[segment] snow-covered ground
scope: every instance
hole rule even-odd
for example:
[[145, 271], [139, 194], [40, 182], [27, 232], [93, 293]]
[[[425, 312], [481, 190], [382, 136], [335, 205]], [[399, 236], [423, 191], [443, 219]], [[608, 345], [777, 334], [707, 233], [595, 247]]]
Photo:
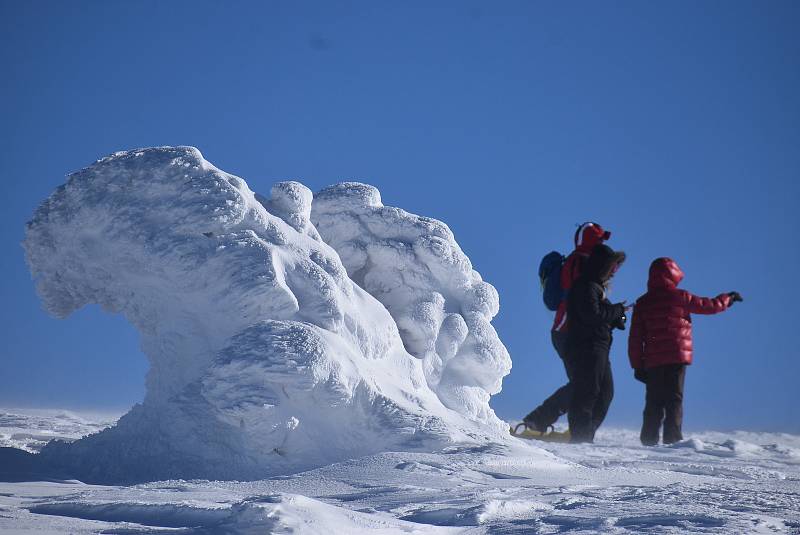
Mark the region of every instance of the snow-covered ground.
[[78, 414], [72, 411], [62, 410], [30, 409], [2, 409], [0, 413], [0, 447], [12, 447], [35, 453], [39, 451], [48, 442], [52, 440], [70, 441], [97, 432], [110, 426], [118, 420], [120, 413], [84, 413]]
[[[671, 447], [641, 448], [635, 431], [620, 429], [602, 429], [595, 445], [530, 443], [520, 440], [507, 445], [496, 444], [453, 446], [431, 453], [387, 452], [350, 460], [301, 473], [248, 482], [191, 480], [172, 480], [129, 486], [95, 486], [73, 481], [0, 483], [0, 532], [59, 533], [293, 533], [344, 534], [367, 533], [724, 533], [800, 533], [800, 436], [770, 433], [692, 433], [687, 440]], [[75, 438], [109, 424], [109, 418], [63, 411], [24, 411], [0, 410], [2, 444], [38, 450], [43, 436]]]

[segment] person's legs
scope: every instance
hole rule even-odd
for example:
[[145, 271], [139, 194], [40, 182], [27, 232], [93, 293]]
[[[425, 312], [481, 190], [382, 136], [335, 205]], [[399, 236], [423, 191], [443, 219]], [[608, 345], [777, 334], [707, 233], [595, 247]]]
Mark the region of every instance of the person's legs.
[[641, 444], [649, 446], [656, 445], [659, 441], [660, 430], [664, 417], [664, 398], [663, 387], [664, 367], [655, 367], [647, 370], [646, 395], [646, 404], [643, 413], [643, 423], [640, 435]]
[[570, 356], [573, 375], [573, 388], [572, 397], [568, 413], [568, 418], [571, 437], [571, 442], [575, 443], [582, 442], [592, 442], [594, 435], [593, 421], [595, 408], [601, 393], [601, 386], [600, 382], [605, 365], [603, 356], [592, 352]]
[[[561, 415], [567, 412], [570, 403], [572, 392], [571, 382], [569, 382], [558, 389], [539, 406], [528, 414], [523, 420], [526, 425], [542, 432], [555, 423]], [[561, 359], [564, 366], [569, 381], [571, 374], [570, 367], [566, 358], [566, 334], [556, 331], [551, 331], [551, 339], [553, 346]]]
[[600, 389], [598, 399], [593, 411], [593, 432], [596, 432], [604, 420], [608, 412], [614, 393], [613, 377], [610, 360], [606, 357], [604, 366], [600, 368], [601, 376], [598, 382]]
[[674, 365], [668, 367], [667, 373], [665, 377], [665, 404], [666, 418], [664, 424], [664, 429], [663, 440], [665, 444], [670, 444], [682, 440], [682, 424], [683, 410], [682, 405], [686, 365]]

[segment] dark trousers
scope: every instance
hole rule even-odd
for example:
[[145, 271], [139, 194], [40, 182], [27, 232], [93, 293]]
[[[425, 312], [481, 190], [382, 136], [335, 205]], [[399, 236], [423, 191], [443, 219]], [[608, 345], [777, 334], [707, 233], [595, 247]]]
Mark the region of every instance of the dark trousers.
[[551, 340], [554, 347], [564, 366], [568, 380], [568, 382], [557, 390], [526, 416], [523, 420], [527, 425], [543, 432], [557, 421], [559, 417], [567, 412], [570, 403], [572, 392], [572, 388], [571, 384], [572, 376], [571, 369], [566, 358], [566, 348], [567, 334], [556, 331], [551, 331]]
[[646, 403], [643, 415], [643, 423], [640, 436], [643, 445], [654, 445], [658, 443], [660, 430], [663, 422], [663, 443], [670, 444], [682, 440], [683, 392], [686, 366], [682, 364], [653, 367], [646, 370]]
[[568, 412], [568, 418], [571, 437], [571, 442], [593, 442], [595, 433], [602, 423], [606, 416], [614, 395], [613, 376], [607, 350], [602, 351], [597, 349], [584, 352], [578, 351], [568, 356], [571, 362], [573, 377], [572, 381], [573, 391]]

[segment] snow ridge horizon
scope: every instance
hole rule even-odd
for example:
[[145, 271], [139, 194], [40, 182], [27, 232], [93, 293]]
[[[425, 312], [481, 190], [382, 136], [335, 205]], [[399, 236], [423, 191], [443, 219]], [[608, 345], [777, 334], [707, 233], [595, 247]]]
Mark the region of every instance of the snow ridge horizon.
[[490, 323], [500, 308], [496, 290], [475, 271], [445, 223], [382, 205], [377, 188], [359, 183], [341, 183], [314, 194], [299, 182], [277, 182], [267, 198], [251, 191], [244, 180], [213, 167], [194, 147], [162, 147], [117, 152], [74, 174], [41, 204], [28, 224], [23, 247], [45, 309], [59, 319], [90, 303], [122, 315], [139, 331], [142, 349], [149, 361], [145, 398], [113, 427], [70, 444], [54, 441], [41, 451], [42, 458], [86, 482], [125, 483], [168, 478], [260, 479], [387, 450], [428, 450], [457, 442], [503, 440], [507, 430], [487, 403], [511, 368], [510, 356]]

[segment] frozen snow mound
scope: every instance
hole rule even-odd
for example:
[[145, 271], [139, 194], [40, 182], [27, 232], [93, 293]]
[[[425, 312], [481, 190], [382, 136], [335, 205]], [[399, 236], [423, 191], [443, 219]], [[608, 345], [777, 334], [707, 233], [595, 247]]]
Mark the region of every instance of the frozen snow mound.
[[377, 188], [362, 183], [342, 183], [322, 190], [314, 198], [311, 217], [325, 241], [338, 252], [350, 278], [385, 305], [395, 320], [407, 352], [422, 360], [427, 382], [447, 407], [487, 424], [497, 421], [488, 404], [490, 396], [500, 391], [503, 377], [510, 372], [511, 362], [508, 352], [489, 321], [499, 312], [499, 299], [495, 288], [484, 281], [456, 242], [450, 229], [441, 221], [412, 214], [398, 208], [384, 206]]
[[[140, 332], [141, 346], [150, 361], [145, 399], [111, 428], [72, 443], [53, 442], [43, 448], [40, 458], [74, 477], [93, 482], [122, 483], [169, 478], [253, 479], [288, 473], [380, 451], [428, 449], [459, 441], [503, 439], [504, 426], [488, 407], [488, 394], [496, 392], [511, 362], [488, 321], [497, 311], [497, 293], [468, 268], [468, 259], [458, 250], [459, 267], [438, 264], [441, 255], [422, 250], [414, 272], [431, 271], [428, 279], [393, 288], [391, 300], [370, 283], [384, 272], [348, 274], [352, 263], [337, 238], [328, 246], [327, 237], [343, 236], [334, 211], [354, 200], [346, 185], [337, 204], [335, 187], [316, 196], [298, 182], [278, 182], [268, 198], [253, 193], [242, 179], [215, 168], [194, 147], [164, 147], [116, 153], [74, 174], [40, 206], [27, 227], [23, 247], [45, 309], [60, 318], [90, 303], [123, 315]], [[442, 319], [434, 309], [425, 332], [399, 303], [441, 303]], [[318, 203], [323, 203], [324, 235], [312, 221]], [[363, 243], [378, 244], [385, 230], [367, 232]], [[417, 241], [437, 237], [432, 230], [415, 237]], [[412, 216], [436, 229], [445, 225]], [[358, 186], [376, 196], [378, 190]]]

